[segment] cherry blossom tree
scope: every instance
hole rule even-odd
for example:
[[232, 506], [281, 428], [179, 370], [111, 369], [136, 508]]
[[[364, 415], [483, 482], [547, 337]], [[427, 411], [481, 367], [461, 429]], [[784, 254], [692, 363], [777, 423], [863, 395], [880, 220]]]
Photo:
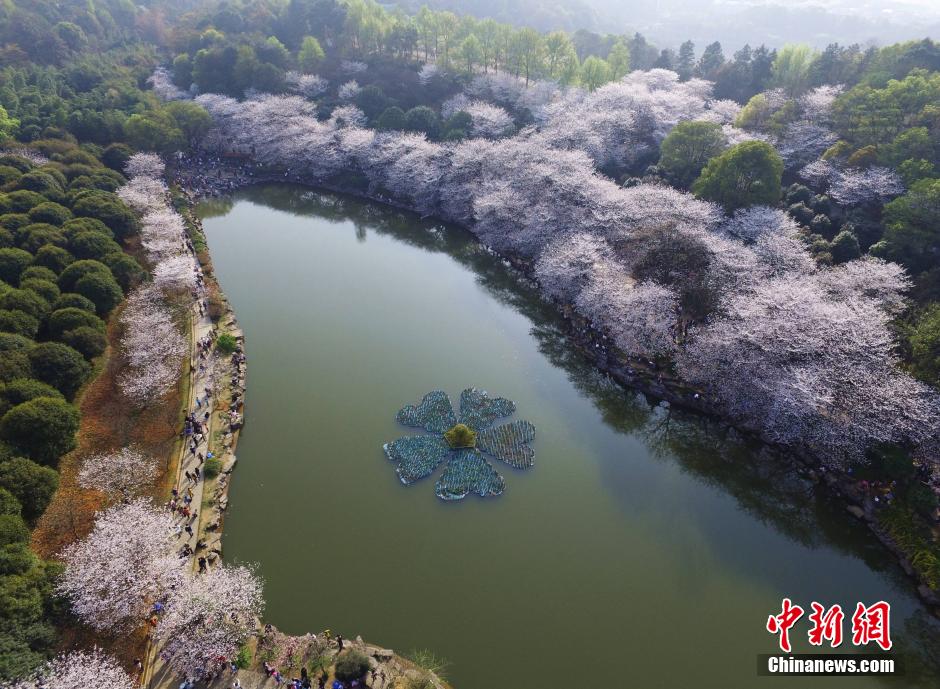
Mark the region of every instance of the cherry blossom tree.
[[169, 512], [155, 507], [147, 500], [138, 499], [103, 510], [97, 516], [91, 533], [85, 538], [66, 547], [62, 554], [66, 566], [58, 585], [59, 592], [69, 600], [73, 611], [82, 621], [99, 631], [116, 632], [135, 628], [147, 615], [155, 602], [162, 599], [183, 580], [183, 562], [175, 552], [176, 542], [173, 532], [173, 518]]
[[142, 487], [150, 485], [157, 475], [157, 464], [154, 456], [146, 455], [133, 447], [126, 447], [116, 451], [91, 455], [84, 459], [78, 478], [79, 484], [83, 487], [121, 496], [125, 500], [129, 500], [132, 494]]
[[690, 343], [678, 356], [679, 371], [687, 381], [704, 386], [730, 416], [761, 431], [770, 440], [809, 449], [835, 466], [850, 460], [863, 460], [866, 449], [876, 442], [923, 443], [938, 405], [936, 393], [897, 370], [893, 342], [887, 323], [888, 316], [875, 302], [860, 295], [836, 301], [812, 279], [801, 276], [765, 280], [748, 294], [734, 297], [726, 304], [725, 316], [692, 330]]
[[10, 689], [89, 689], [93, 687], [100, 687], [110, 689], [135, 689], [138, 683], [120, 665], [115, 659], [96, 647], [89, 651], [73, 651], [58, 656], [41, 667], [33, 677], [14, 683]]
[[155, 637], [163, 646], [162, 655], [171, 667], [188, 676], [197, 677], [225, 666], [225, 661], [232, 659], [258, 626], [258, 619], [263, 611], [262, 583], [249, 567], [220, 564], [207, 572], [186, 578], [173, 592], [166, 605], [166, 610], [155, 629]]
[[310, 99], [316, 98], [326, 92], [329, 85], [329, 81], [321, 76], [313, 74], [304, 74], [294, 71], [288, 71], [285, 75], [285, 81], [288, 85], [291, 91]]
[[719, 228], [722, 233], [748, 243], [752, 243], [762, 236], [768, 234], [791, 236], [796, 233], [799, 227], [795, 220], [787, 213], [779, 209], [763, 206], [752, 206], [747, 208], [739, 209], [729, 218], [722, 223]]
[[545, 247], [534, 267], [534, 273], [543, 291], [552, 297], [564, 303], [572, 303], [591, 279], [596, 266], [613, 260], [612, 250], [603, 238], [584, 233], [576, 233], [554, 240]]
[[164, 162], [158, 155], [147, 153], [136, 153], [129, 158], [125, 166], [125, 172], [130, 177], [162, 178], [165, 168]]
[[610, 335], [619, 349], [628, 354], [651, 357], [669, 353], [675, 349], [674, 335], [679, 314], [678, 299], [673, 291], [654, 282], [635, 283], [617, 263], [609, 262], [597, 265], [589, 282], [576, 299], [579, 312], [591, 320], [596, 327]]
[[151, 86], [154, 92], [162, 99], [168, 101], [188, 99], [189, 95], [187, 92], [180, 89], [173, 83], [171, 74], [165, 67], [158, 67], [147, 81]]
[[870, 203], [882, 204], [904, 192], [904, 186], [898, 173], [890, 168], [874, 166], [863, 170], [848, 169], [840, 172], [831, 180], [829, 195], [839, 204], [843, 206], [851, 206]]
[[180, 375], [183, 358], [187, 350], [180, 328], [157, 287], [153, 284], [140, 286], [129, 296], [120, 317], [120, 322], [124, 330], [122, 349], [129, 368], [119, 379], [120, 388], [126, 397], [137, 404], [145, 404], [164, 394], [176, 385]]
[[351, 100], [357, 96], [361, 89], [361, 88], [356, 80], [350, 80], [341, 85], [338, 90], [338, 98], [341, 100], [347, 101]]
[[498, 138], [511, 134], [514, 124], [512, 118], [504, 109], [481, 101], [472, 101], [463, 110], [469, 114], [472, 122], [470, 134], [475, 137]]
[[860, 295], [871, 300], [877, 306], [890, 315], [898, 315], [906, 306], [905, 293], [910, 289], [911, 283], [910, 278], [900, 265], [877, 258], [867, 256], [820, 272], [817, 278], [817, 282], [831, 298], [838, 300], [850, 300]]

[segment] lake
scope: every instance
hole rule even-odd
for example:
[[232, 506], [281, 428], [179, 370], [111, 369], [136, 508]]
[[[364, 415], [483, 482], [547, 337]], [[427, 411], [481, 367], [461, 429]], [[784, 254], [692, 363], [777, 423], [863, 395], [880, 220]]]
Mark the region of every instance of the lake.
[[[809, 611], [810, 602], [840, 603], [850, 618], [857, 602], [890, 601], [893, 641], [907, 672], [901, 679], [809, 678], [778, 680], [776, 686], [825, 687], [940, 686], [940, 627], [921, 605], [895, 562], [858, 521], [754, 444], [740, 440], [701, 418], [668, 410], [612, 383], [566, 342], [561, 316], [463, 231], [351, 198], [285, 185], [252, 188], [199, 206], [216, 271], [245, 333], [248, 368], [245, 428], [240, 440], [224, 535], [225, 560], [258, 563], [268, 600], [265, 619], [290, 634], [331, 630], [407, 653], [425, 647], [450, 661], [448, 676], [457, 689], [551, 689], [564, 686], [733, 688], [757, 685], [756, 654], [776, 652], [778, 642], [764, 627], [786, 596]], [[475, 387], [517, 403], [512, 420], [530, 420], [536, 427], [534, 467], [522, 471], [494, 461], [506, 484], [502, 496], [445, 502], [435, 497], [435, 476], [403, 486], [381, 446], [400, 437], [424, 433], [396, 423], [396, 411], [435, 389], [447, 391], [456, 408], [461, 389]], [[806, 617], [790, 633], [797, 651], [808, 652]]]

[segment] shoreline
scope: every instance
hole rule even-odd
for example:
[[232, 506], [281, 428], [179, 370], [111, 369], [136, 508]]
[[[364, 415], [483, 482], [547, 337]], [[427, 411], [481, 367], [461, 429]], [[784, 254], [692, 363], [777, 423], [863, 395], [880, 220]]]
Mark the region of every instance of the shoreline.
[[[842, 503], [846, 511], [864, 524], [875, 537], [897, 560], [901, 568], [913, 583], [915, 592], [935, 618], [940, 619], [940, 591], [931, 588], [913, 566], [908, 556], [879, 523], [870, 500], [866, 501], [860, 494], [855, 481], [845, 472], [828, 469], [816, 458], [806, 453], [779, 446], [763, 438], [759, 430], [731, 422], [711, 406], [703, 393], [684, 384], [679, 379], [665, 375], [649, 362], [622, 354], [609, 345], [606, 336], [594, 329], [587, 321], [556, 302], [551, 302], [565, 320], [568, 340], [598, 370], [608, 375], [621, 386], [638, 391], [665, 404], [704, 415], [719, 422], [723, 426], [761, 441], [787, 463], [790, 469], [801, 473]], [[325, 181], [262, 170], [259, 175], [241, 176], [236, 166], [236, 175], [223, 180], [220, 174], [233, 168], [224, 164], [214, 169], [218, 174], [217, 181], [225, 181], [224, 188], [189, 186], [177, 181], [180, 186], [186, 188], [192, 204], [204, 199], [224, 197], [246, 187], [269, 184], [291, 184], [357, 198], [417, 215], [416, 211], [405, 204], [379, 194], [339, 186]], [[530, 262], [493, 252], [508, 263], [521, 280], [532, 280]]]

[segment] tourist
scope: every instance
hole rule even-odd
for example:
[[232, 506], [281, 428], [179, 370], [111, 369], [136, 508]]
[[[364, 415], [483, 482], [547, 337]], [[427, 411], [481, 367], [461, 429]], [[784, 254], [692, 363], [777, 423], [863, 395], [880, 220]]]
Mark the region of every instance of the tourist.
[[199, 573], [205, 573], [207, 570], [207, 562], [206, 558], [201, 556], [198, 560]]

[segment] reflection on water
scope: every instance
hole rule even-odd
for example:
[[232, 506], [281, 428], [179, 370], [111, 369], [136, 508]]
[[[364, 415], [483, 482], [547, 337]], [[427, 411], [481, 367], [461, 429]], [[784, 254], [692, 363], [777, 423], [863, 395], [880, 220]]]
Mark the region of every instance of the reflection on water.
[[[900, 569], [862, 526], [769, 451], [710, 420], [657, 406], [598, 373], [565, 339], [562, 321], [551, 307], [467, 233], [349, 198], [286, 186], [265, 186], [200, 206], [217, 270], [246, 334], [249, 359], [248, 408], [225, 537], [226, 557], [259, 561], [266, 578], [270, 620], [293, 633], [330, 627], [399, 649], [427, 645], [451, 660], [457, 687], [560, 686], [583, 675], [605, 686], [752, 686], [755, 655], [775, 650], [762, 625], [783, 596], [853, 607], [883, 597], [893, 604], [893, 637], [907, 668], [903, 679], [801, 679], [800, 686], [937, 686], [940, 681], [940, 627], [918, 603]], [[389, 421], [400, 404], [436, 387], [452, 393], [477, 384], [515, 400], [537, 426], [536, 465], [525, 481], [509, 481], [502, 499], [440, 506], [426, 491], [402, 488], [381, 456], [380, 443], [408, 432]], [[572, 660], [563, 669], [550, 659], [560, 650]]]

